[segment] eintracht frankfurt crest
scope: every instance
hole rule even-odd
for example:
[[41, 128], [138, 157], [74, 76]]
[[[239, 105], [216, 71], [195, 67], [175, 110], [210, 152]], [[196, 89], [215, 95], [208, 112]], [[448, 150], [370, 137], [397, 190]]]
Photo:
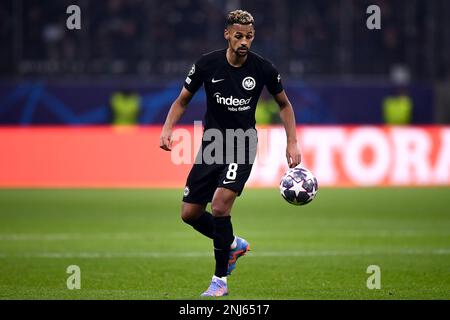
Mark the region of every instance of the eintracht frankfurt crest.
[[242, 84], [243, 88], [247, 90], [251, 90], [256, 86], [256, 82], [254, 78], [252, 77], [247, 77], [243, 79]]

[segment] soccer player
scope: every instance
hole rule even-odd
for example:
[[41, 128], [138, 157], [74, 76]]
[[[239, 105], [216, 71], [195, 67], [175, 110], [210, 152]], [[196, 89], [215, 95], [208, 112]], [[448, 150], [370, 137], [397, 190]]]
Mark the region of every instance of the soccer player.
[[[172, 131], [174, 126], [182, 116], [196, 91], [204, 84], [207, 101], [202, 145], [196, 160], [188, 176], [182, 202], [181, 214], [182, 220], [207, 237], [213, 240], [215, 263], [215, 272], [209, 287], [202, 295], [218, 297], [228, 295], [227, 278], [236, 266], [237, 259], [249, 251], [249, 244], [245, 239], [234, 236], [231, 220], [231, 210], [236, 197], [240, 195], [250, 174], [255, 156], [257, 138], [255, 133], [255, 108], [264, 85], [273, 96], [280, 109], [280, 117], [284, 125], [287, 137], [286, 157], [289, 167], [294, 167], [302, 161], [297, 143], [295, 118], [292, 106], [283, 89], [280, 75], [273, 64], [250, 50], [255, 35], [254, 20], [250, 13], [240, 10], [228, 13], [224, 35], [228, 43], [228, 48], [205, 54], [192, 66], [180, 94], [171, 106], [160, 136], [160, 147], [170, 152], [172, 144]], [[213, 142], [224, 146], [211, 153], [216, 161], [212, 163], [204, 155]], [[223, 140], [212, 137], [211, 131], [223, 133]], [[236, 134], [229, 138], [229, 129], [245, 135]], [[206, 211], [207, 204], [211, 202], [211, 213]]]

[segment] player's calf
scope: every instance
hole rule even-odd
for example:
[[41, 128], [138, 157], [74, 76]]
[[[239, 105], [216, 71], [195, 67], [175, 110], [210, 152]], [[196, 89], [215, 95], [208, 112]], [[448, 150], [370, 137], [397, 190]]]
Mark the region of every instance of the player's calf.
[[205, 211], [206, 205], [193, 204], [187, 203], [183, 203], [182, 207], [181, 216], [182, 220], [187, 224], [191, 225], [197, 231], [211, 239], [213, 239], [214, 231], [214, 224], [212, 215], [209, 212]]

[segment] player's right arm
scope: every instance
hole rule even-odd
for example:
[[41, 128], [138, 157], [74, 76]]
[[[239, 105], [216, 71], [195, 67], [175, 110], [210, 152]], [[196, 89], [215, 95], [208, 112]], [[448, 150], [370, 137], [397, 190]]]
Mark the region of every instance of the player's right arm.
[[186, 109], [188, 104], [192, 98], [193, 94], [183, 87], [179, 95], [176, 99], [172, 104], [165, 121], [160, 137], [160, 146], [163, 150], [170, 151], [172, 147], [172, 132], [175, 125], [180, 119], [184, 113]]
[[172, 147], [172, 132], [173, 128], [185, 112], [188, 104], [196, 92], [203, 84], [205, 77], [204, 73], [202, 69], [203, 64], [203, 60], [201, 59], [193, 64], [184, 83], [183, 87], [180, 94], [172, 104], [163, 127], [160, 138], [160, 146], [163, 150], [170, 151]]

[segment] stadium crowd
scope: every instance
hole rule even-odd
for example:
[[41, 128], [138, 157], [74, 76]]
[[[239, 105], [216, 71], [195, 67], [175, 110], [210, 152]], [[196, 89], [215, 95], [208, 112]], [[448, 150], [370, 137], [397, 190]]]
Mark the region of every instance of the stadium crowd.
[[[445, 9], [450, 9], [447, 1], [439, 0], [430, 2], [415, 0], [410, 1], [400, 0], [391, 1], [343, 0], [338, 1], [316, 0], [249, 1], [229, 0], [107, 0], [103, 1], [85, 0], [36, 1], [30, 0], [8, 0], [0, 2], [0, 37], [10, 50], [2, 50], [0, 71], [4, 74], [100, 74], [141, 74], [173, 77], [186, 73], [186, 67], [203, 52], [223, 47], [225, 43], [221, 37], [225, 12], [238, 6], [252, 12], [256, 20], [257, 40], [254, 45], [254, 50], [272, 59], [285, 74], [296, 76], [322, 75], [375, 74], [386, 75], [397, 65], [406, 66], [413, 76], [437, 78], [442, 74], [447, 74], [450, 67], [449, 29], [450, 23], [444, 16]], [[82, 11], [82, 29], [74, 31], [66, 29], [66, 8], [73, 3], [79, 5]], [[367, 30], [366, 25], [366, 7], [374, 3], [380, 6], [382, 15], [382, 30]]]

